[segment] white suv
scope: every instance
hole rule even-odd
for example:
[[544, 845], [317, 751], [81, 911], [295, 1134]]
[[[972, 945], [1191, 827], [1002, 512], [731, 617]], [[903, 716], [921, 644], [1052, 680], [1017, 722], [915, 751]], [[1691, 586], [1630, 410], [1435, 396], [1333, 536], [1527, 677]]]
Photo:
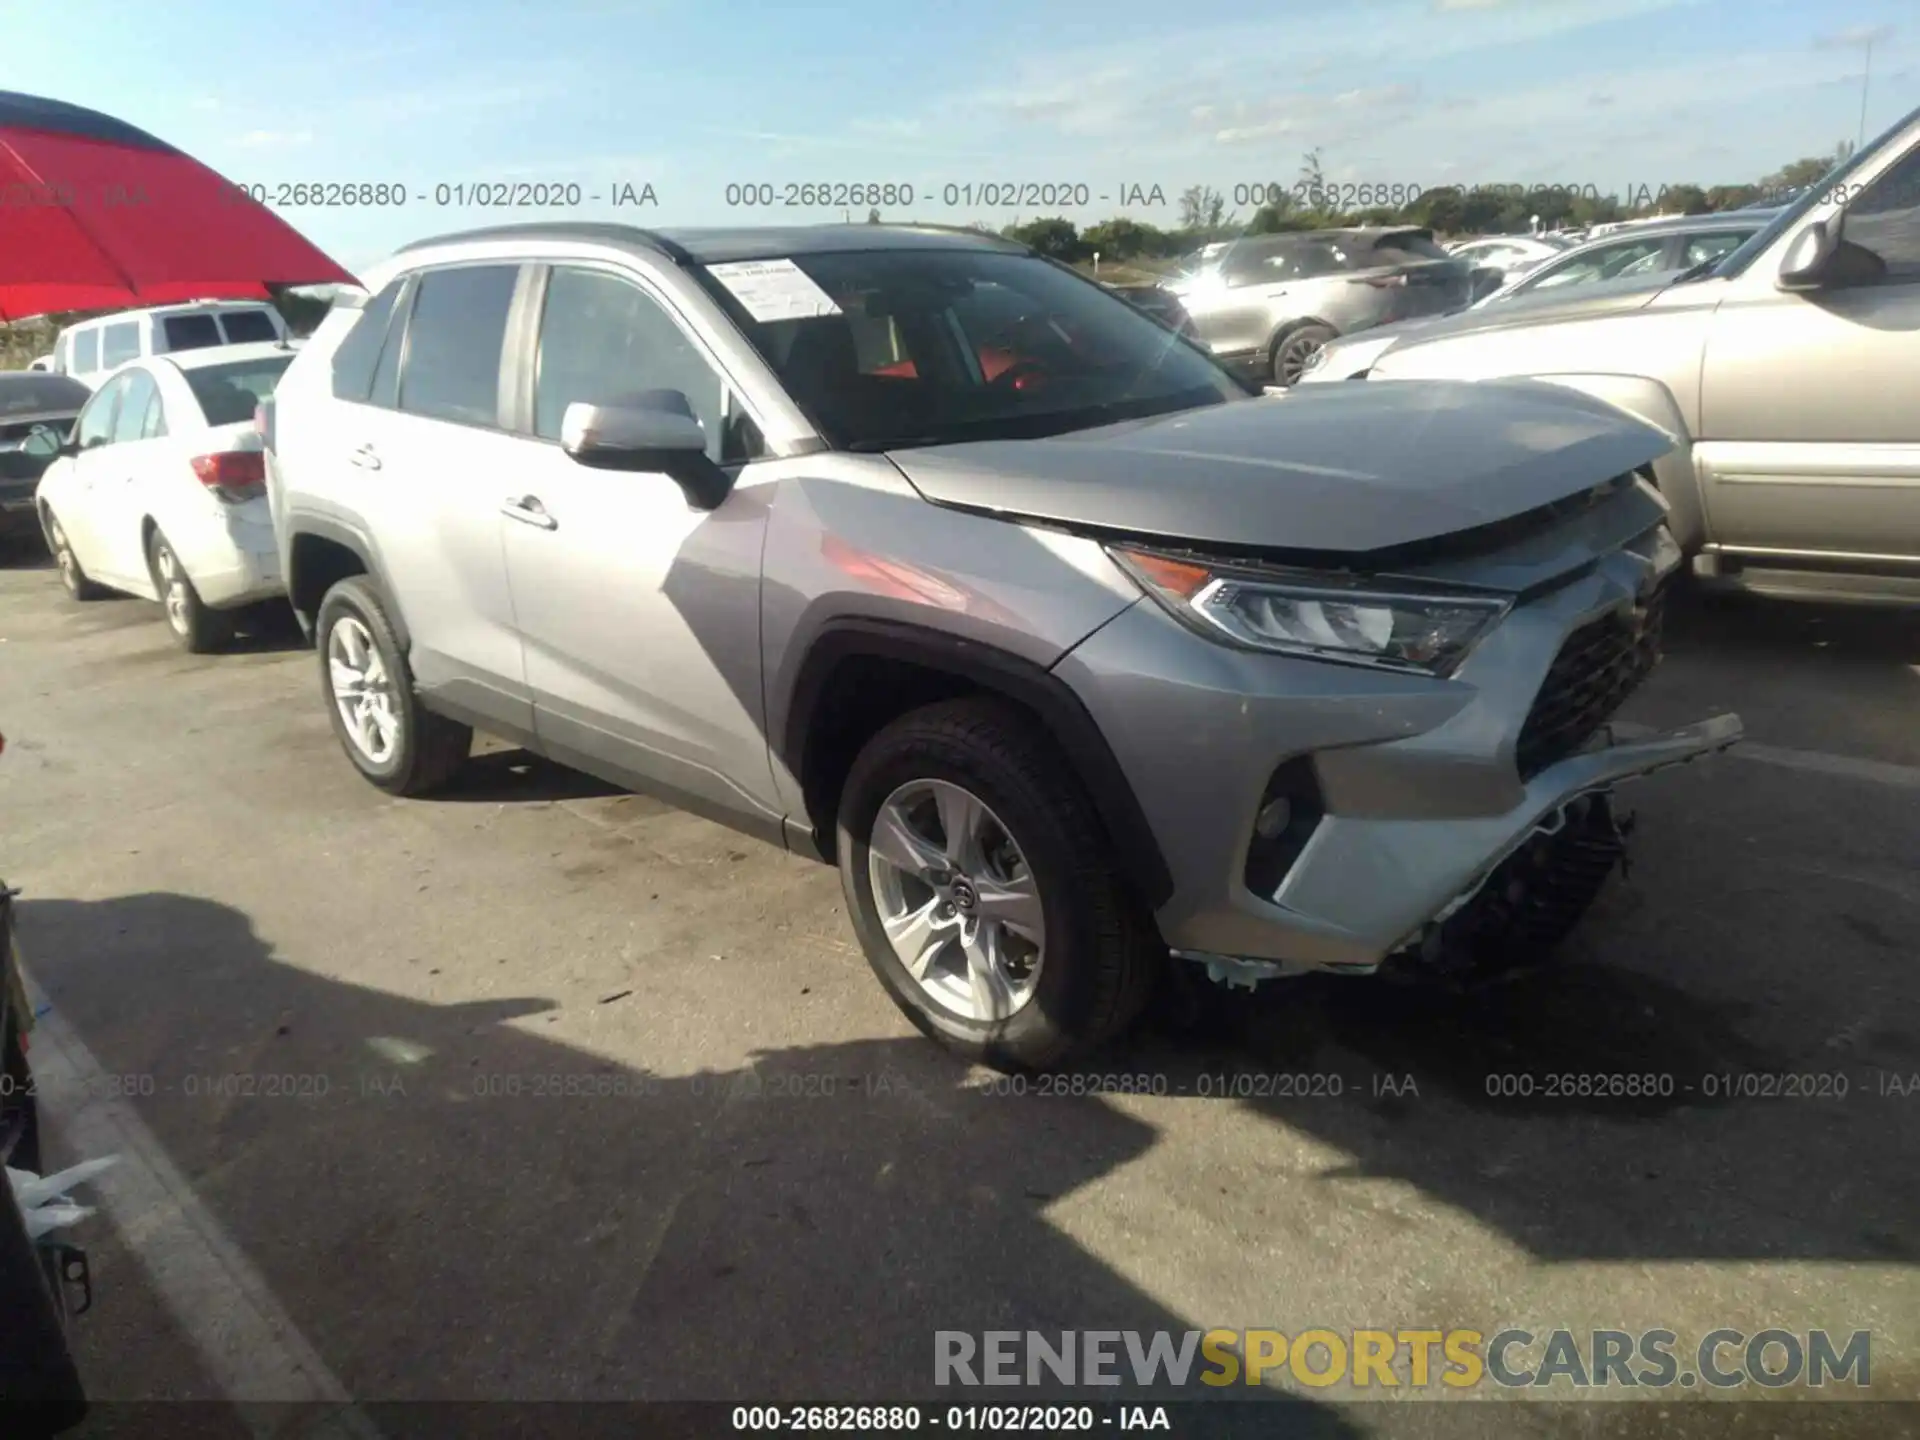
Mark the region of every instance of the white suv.
[[95, 388], [106, 376], [129, 361], [195, 349], [234, 344], [287, 342], [291, 336], [283, 317], [274, 306], [260, 302], [194, 302], [118, 313], [74, 324], [59, 334], [49, 367]]

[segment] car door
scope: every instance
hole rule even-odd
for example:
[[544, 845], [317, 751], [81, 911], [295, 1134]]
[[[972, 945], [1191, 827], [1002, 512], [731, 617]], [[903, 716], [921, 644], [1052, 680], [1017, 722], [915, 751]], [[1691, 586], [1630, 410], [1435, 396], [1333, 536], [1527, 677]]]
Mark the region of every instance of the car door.
[[623, 783], [656, 791], [692, 809], [778, 823], [762, 704], [759, 643], [760, 561], [766, 518], [762, 494], [748, 467], [725, 502], [711, 513], [692, 508], [676, 482], [664, 474], [592, 470], [573, 461], [559, 446], [562, 418], [572, 401], [606, 403], [647, 391], [679, 392], [710, 437], [709, 455], [721, 464], [743, 463], [762, 452], [760, 433], [714, 359], [658, 289], [631, 271], [569, 263], [547, 271], [536, 323], [529, 325], [528, 439], [520, 442], [513, 482], [495, 491], [505, 516], [507, 557], [541, 748], [552, 756]]
[[117, 408], [131, 377], [119, 374], [93, 394], [81, 411], [74, 430], [76, 453], [68, 460], [66, 473], [48, 488], [47, 498], [81, 567], [94, 578], [110, 583], [127, 577], [109, 561], [109, 550], [102, 525], [106, 508], [101, 498], [102, 487], [113, 468], [106, 452], [111, 449]]
[[508, 319], [523, 267], [495, 261], [429, 268], [416, 275], [386, 336], [367, 404], [337, 407], [344, 422], [335, 437], [355, 483], [341, 495], [370, 523], [393, 597], [409, 633], [409, 660], [420, 690], [465, 717], [519, 738], [532, 735], [532, 719], [503, 546], [500, 498], [513, 484], [519, 441], [502, 427], [502, 361]]
[[166, 447], [150, 435], [153, 413], [159, 404], [159, 392], [153, 376], [145, 367], [132, 367], [114, 379], [119, 395], [110, 442], [88, 460], [93, 470], [91, 518], [102, 551], [101, 573], [137, 580], [149, 576], [142, 522], [153, 513], [151, 488], [165, 478], [156, 473], [156, 462]]
[[1257, 352], [1270, 341], [1276, 307], [1286, 308], [1290, 281], [1297, 268], [1292, 259], [1296, 241], [1253, 238], [1235, 243], [1223, 253], [1215, 270], [1202, 272], [1204, 278], [1191, 293], [1189, 309], [1206, 344], [1215, 354], [1227, 356]]
[[1748, 282], [1718, 308], [1709, 331], [1702, 376], [1701, 427], [1693, 450], [1715, 538], [1734, 550], [1920, 559], [1920, 148], [1914, 148], [1885, 169], [1845, 206], [1840, 222], [1845, 242], [1864, 251], [1863, 268], [1878, 273], [1857, 283], [1798, 293], [1779, 290], [1771, 257], [1740, 278]]

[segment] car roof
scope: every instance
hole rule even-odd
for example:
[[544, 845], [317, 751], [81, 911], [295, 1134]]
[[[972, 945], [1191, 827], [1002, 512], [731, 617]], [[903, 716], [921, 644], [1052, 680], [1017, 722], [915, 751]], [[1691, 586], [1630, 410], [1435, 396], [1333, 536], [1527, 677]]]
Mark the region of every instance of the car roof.
[[1738, 209], [1696, 215], [1665, 217], [1635, 222], [1625, 222], [1592, 239], [1599, 241], [1627, 238], [1646, 233], [1659, 234], [1677, 230], [1741, 228], [1748, 226], [1758, 229], [1774, 214], [1775, 210]]
[[1015, 254], [1031, 254], [1029, 247], [982, 231], [930, 225], [834, 224], [795, 226], [686, 228], [655, 230], [604, 222], [536, 222], [482, 228], [428, 238], [402, 247], [395, 255], [466, 243], [507, 241], [592, 243], [662, 254], [677, 264], [709, 264], [852, 251], [917, 250], [981, 250]]
[[168, 361], [185, 372], [217, 365], [280, 357], [290, 358], [299, 352], [291, 346], [275, 342], [246, 342], [171, 352], [151, 359]]
[[82, 383], [68, 376], [45, 371], [0, 372], [0, 418], [12, 421], [29, 417], [78, 413], [93, 392]]
[[259, 300], [208, 300], [183, 302], [118, 311], [76, 322], [66, 327], [67, 331], [128, 321], [193, 313], [216, 313], [234, 310], [261, 310], [273, 308], [270, 302]]

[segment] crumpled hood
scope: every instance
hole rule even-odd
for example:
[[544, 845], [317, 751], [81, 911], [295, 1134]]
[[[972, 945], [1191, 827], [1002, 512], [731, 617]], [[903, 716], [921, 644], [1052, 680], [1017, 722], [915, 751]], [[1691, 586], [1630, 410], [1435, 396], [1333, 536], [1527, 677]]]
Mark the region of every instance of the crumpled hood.
[[1039, 440], [979, 442], [892, 451], [890, 457], [920, 492], [934, 503], [1067, 525], [1192, 543], [1357, 554], [1405, 545], [1491, 524], [1571, 496], [1651, 462], [1674, 445], [1668, 434], [1572, 389], [1532, 380], [1469, 382], [1420, 380], [1316, 386]]

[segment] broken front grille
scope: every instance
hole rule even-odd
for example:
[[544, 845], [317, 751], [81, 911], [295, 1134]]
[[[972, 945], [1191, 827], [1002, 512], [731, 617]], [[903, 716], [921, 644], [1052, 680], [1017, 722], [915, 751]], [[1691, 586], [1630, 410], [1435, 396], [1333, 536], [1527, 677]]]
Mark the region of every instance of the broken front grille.
[[1628, 616], [1612, 613], [1581, 628], [1568, 637], [1551, 666], [1523, 726], [1516, 748], [1516, 762], [1525, 781], [1579, 751], [1647, 678], [1660, 657], [1661, 637], [1668, 592], [1663, 584]]

